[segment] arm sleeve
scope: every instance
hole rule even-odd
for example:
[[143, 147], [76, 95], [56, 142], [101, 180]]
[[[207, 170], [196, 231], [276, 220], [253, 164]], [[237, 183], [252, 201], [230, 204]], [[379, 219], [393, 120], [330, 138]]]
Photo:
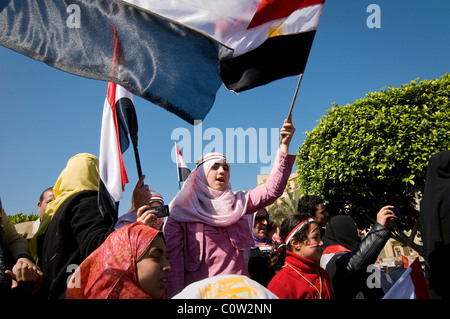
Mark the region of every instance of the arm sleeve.
[[98, 206], [98, 202], [96, 196], [89, 196], [91, 197], [82, 198], [73, 208], [73, 218], [71, 222], [71, 227], [79, 246], [81, 255], [85, 258], [101, 245], [105, 240], [114, 230], [113, 226], [115, 223], [114, 217], [111, 215], [102, 216], [99, 211]]
[[34, 262], [34, 260], [31, 256], [31, 254], [28, 248], [28, 243], [26, 239], [17, 232], [14, 226], [10, 221], [3, 209], [2, 208], [1, 215], [1, 219], [2, 225], [6, 235], [6, 241], [8, 242], [11, 253], [14, 259], [16, 260], [22, 257], [28, 258]]
[[247, 215], [255, 212], [262, 208], [271, 204], [279, 197], [283, 194], [293, 166], [296, 156], [285, 153], [278, 149], [275, 159], [275, 162], [270, 175], [265, 184], [262, 185], [248, 192]]
[[183, 223], [180, 223], [169, 217], [166, 222], [163, 229], [164, 237], [166, 241], [167, 256], [171, 269], [167, 283], [166, 298], [170, 298], [184, 289], [184, 254], [183, 250], [185, 245], [184, 242], [185, 238], [184, 233]]
[[351, 273], [353, 272], [366, 271], [368, 265], [373, 264], [381, 251], [390, 237], [390, 231], [379, 223], [375, 223], [370, 231], [363, 240], [356, 251], [352, 252], [352, 253], [347, 264], [347, 271]]

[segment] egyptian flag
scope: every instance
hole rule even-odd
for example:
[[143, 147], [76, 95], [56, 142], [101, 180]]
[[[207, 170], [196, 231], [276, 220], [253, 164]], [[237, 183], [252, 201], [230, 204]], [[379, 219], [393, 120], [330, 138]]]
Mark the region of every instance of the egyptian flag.
[[226, 88], [235, 92], [241, 92], [289, 76], [303, 73], [323, 9], [325, 0], [200, 0], [187, 1], [183, 0], [170, 0], [170, 7], [166, 2], [158, 0], [148, 0], [144, 2], [137, 0], [125, 0], [125, 1], [179, 22], [212, 37], [225, 46], [219, 46], [219, 67], [221, 79]]
[[179, 183], [184, 182], [186, 181], [191, 171], [189, 169], [185, 162], [181, 151], [178, 146], [176, 142], [175, 141], [175, 145], [176, 159], [177, 165], [178, 179]]
[[[136, 154], [137, 150], [137, 137], [138, 127], [137, 118], [133, 102], [133, 97], [131, 93], [121, 86], [113, 82], [108, 82], [107, 95], [104, 103], [102, 121], [99, 157], [99, 207], [102, 213], [105, 206], [105, 202], [102, 193], [107, 194], [106, 198], [112, 199], [111, 204], [117, 211], [118, 203], [122, 198], [125, 184], [129, 183], [122, 154], [127, 150], [130, 144], [128, 136], [131, 138]], [[114, 37], [114, 51], [112, 63], [109, 74], [113, 75], [117, 74], [124, 66], [123, 48], [117, 32], [116, 26], [112, 25], [111, 31]], [[138, 162], [138, 172], [140, 169], [140, 165]]]
[[248, 90], [288, 76], [297, 75], [304, 72], [309, 54], [322, 12], [325, 0], [261, 0], [257, 10], [239, 42], [237, 42], [232, 57], [223, 55], [220, 64], [220, 73], [223, 82], [228, 89], [237, 92]]
[[424, 275], [424, 272], [421, 267], [418, 256], [413, 263], [407, 268], [403, 274], [390, 289], [385, 295], [382, 299], [430, 299], [427, 286]]
[[[325, 0], [166, 0], [107, 0], [99, 1], [77, 0], [53, 0], [39, 1], [5, 0], [0, 3], [0, 44], [61, 70], [82, 76], [117, 83], [132, 93], [142, 97], [160, 106], [193, 124], [195, 120], [203, 120], [213, 105], [217, 91], [223, 82], [228, 89], [238, 92], [250, 89], [290, 75], [303, 73]], [[110, 30], [111, 25], [117, 26], [117, 32], [123, 43], [124, 65], [120, 71], [111, 76], [109, 71], [113, 57], [111, 48], [115, 42]]]
[[124, 122], [124, 118], [120, 115], [123, 105], [132, 104], [132, 95], [124, 88], [112, 82], [109, 82], [103, 110], [99, 159], [99, 175], [109, 194], [113, 198], [115, 202], [119, 202], [122, 198], [124, 187], [129, 181], [127, 175], [122, 155], [129, 146], [128, 133], [126, 129], [127, 125]]

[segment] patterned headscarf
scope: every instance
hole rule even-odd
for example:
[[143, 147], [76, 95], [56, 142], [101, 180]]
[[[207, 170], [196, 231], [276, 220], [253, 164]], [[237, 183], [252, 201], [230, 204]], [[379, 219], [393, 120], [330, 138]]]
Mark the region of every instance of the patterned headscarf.
[[158, 231], [139, 222], [134, 223], [122, 227], [110, 234], [103, 244], [83, 261], [73, 274], [66, 290], [66, 299], [151, 299], [151, 297], [142, 290], [139, 285], [137, 273], [137, 263], [140, 259], [147, 251], [150, 245], [159, 232]]

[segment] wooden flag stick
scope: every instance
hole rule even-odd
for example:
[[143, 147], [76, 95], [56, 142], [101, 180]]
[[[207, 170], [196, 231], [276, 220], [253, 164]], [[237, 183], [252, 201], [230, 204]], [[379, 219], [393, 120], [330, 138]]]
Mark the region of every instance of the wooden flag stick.
[[303, 75], [303, 73], [301, 73], [299, 77], [299, 78], [295, 92], [290, 108], [288, 115], [287, 120], [289, 123], [292, 123], [292, 112], [294, 104], [296, 100], [296, 99], [299, 89]]

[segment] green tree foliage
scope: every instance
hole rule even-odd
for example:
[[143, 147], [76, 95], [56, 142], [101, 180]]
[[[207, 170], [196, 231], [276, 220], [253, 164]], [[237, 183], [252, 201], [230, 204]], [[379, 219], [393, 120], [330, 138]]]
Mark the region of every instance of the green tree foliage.
[[297, 186], [293, 188], [289, 185], [285, 190], [285, 196], [281, 197], [268, 208], [268, 212], [271, 220], [273, 220], [279, 227], [283, 220], [289, 215], [297, 213], [297, 208], [300, 197], [300, 193]]
[[22, 213], [18, 213], [20, 214], [12, 215], [8, 215], [9, 220], [10, 220], [13, 225], [23, 222], [39, 220], [40, 214], [35, 214], [25, 215]]
[[417, 79], [398, 88], [390, 86], [378, 92], [370, 92], [363, 98], [345, 106], [334, 104], [320, 120], [318, 125], [308, 133], [303, 145], [299, 149], [297, 158], [298, 180], [301, 192], [320, 195], [328, 202], [328, 210], [332, 213], [351, 214], [362, 229], [371, 225], [381, 207], [390, 204], [403, 207], [404, 213], [397, 223], [397, 235], [402, 236], [402, 230], [417, 230], [418, 209], [417, 204], [424, 185], [427, 165], [431, 155], [441, 151], [450, 149], [450, 74], [445, 74], [439, 79], [421, 81]]

